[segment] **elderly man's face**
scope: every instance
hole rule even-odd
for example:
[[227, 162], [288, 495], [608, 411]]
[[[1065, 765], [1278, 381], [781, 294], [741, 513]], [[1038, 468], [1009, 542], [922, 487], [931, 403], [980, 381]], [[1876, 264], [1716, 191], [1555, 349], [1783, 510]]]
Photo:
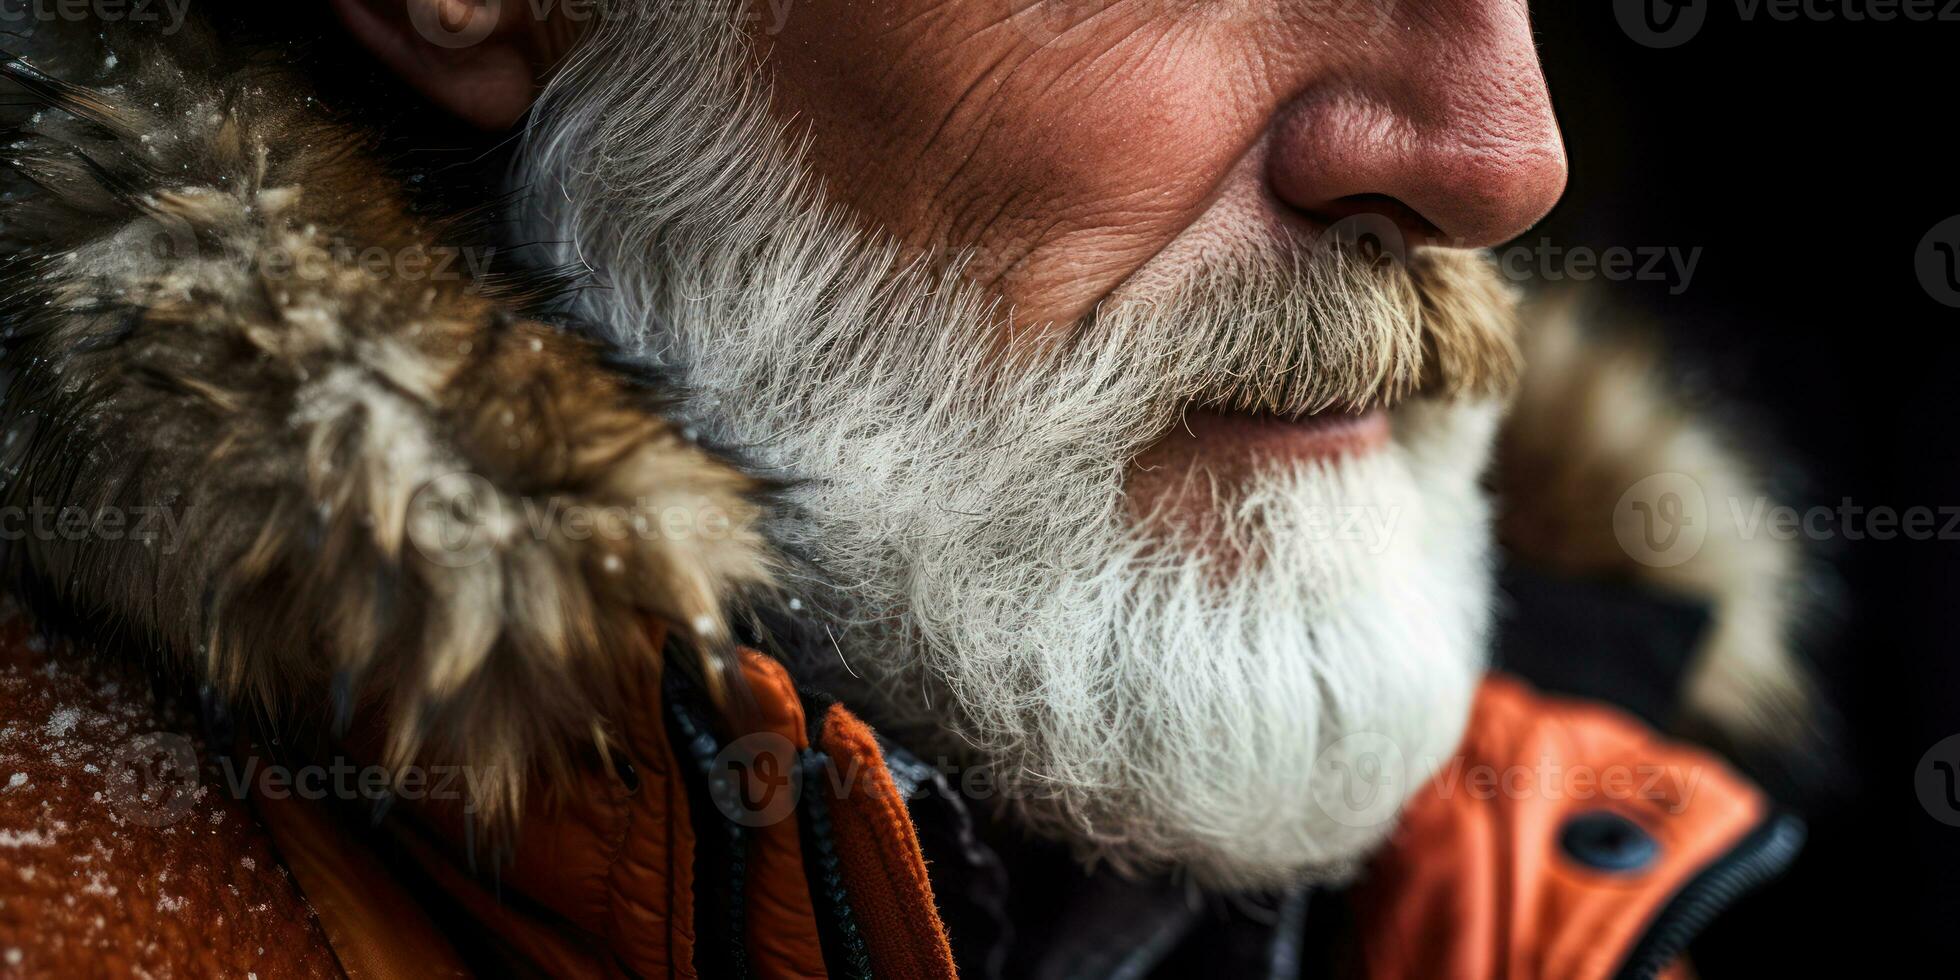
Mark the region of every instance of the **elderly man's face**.
[[804, 0], [789, 9], [777, 33], [757, 35], [775, 75], [776, 110], [809, 125], [813, 165], [837, 196], [917, 249], [978, 251], [970, 275], [999, 288], [1027, 323], [1075, 321], [1127, 283], [1231, 240], [1310, 236], [1334, 220], [1365, 211], [1389, 216], [1414, 241], [1471, 247], [1493, 246], [1524, 231], [1552, 206], [1565, 184], [1565, 160], [1521, 0]]
[[[1510, 289], [1470, 250], [1519, 233], [1554, 202], [1565, 173], [1521, 1], [1492, 0], [799, 0], [781, 21], [737, 0], [613, 0], [539, 104], [518, 174], [536, 208], [528, 234], [596, 267], [613, 287], [581, 295], [588, 318], [683, 382], [679, 417], [790, 486], [767, 531], [792, 556], [783, 584], [820, 643], [796, 667], [922, 753], [988, 769], [1002, 815], [1128, 872], [1175, 869], [1216, 889], [1280, 884], [1350, 872], [1458, 738], [1482, 667], [1490, 601], [1488, 508], [1480, 486], [1504, 381], [1515, 370]], [[527, 84], [463, 85], [525, 60], [485, 50], [389, 49], [383, 0], [341, 0], [349, 21], [427, 92], [486, 122], [514, 119]], [[1323, 233], [1360, 222], [1389, 254]]]
[[[1210, 255], [1312, 239], [1336, 222], [1362, 214], [1398, 231], [1408, 245], [1491, 246], [1523, 232], [1553, 205], [1565, 184], [1565, 158], [1520, 0], [806, 0], [779, 22], [756, 21], [757, 39], [773, 72], [775, 111], [808, 131], [811, 164], [838, 200], [927, 256], [969, 255], [965, 273], [1011, 302], [1015, 327], [1057, 336], [1114, 295], [1144, 294]], [[1130, 488], [1133, 507], [1191, 527], [1218, 507], [1208, 481], [1234, 478], [1252, 451], [1312, 456], [1369, 447], [1386, 433], [1379, 420], [1333, 430], [1200, 412], [1140, 459]], [[1206, 490], [1193, 492], [1193, 473], [1207, 477]]]

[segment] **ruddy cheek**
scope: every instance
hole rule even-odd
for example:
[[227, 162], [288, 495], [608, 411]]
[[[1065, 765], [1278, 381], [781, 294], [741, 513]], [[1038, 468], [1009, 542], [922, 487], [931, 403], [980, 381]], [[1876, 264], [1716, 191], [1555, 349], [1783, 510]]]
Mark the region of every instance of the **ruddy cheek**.
[[[985, 214], [985, 223], [948, 226], [948, 239], [983, 246], [974, 272], [1016, 302], [1024, 321], [1073, 321], [1091, 312], [1094, 306], [1197, 221], [1240, 156], [1257, 137], [1257, 125], [1241, 122], [1229, 104], [1171, 88], [1167, 80], [1138, 74], [1097, 87], [1091, 79], [1059, 79], [1052, 89], [1085, 92], [1030, 101], [1015, 107], [1029, 112], [1023, 136], [1000, 136], [999, 145], [982, 147], [968, 170], [978, 173], [983, 159], [994, 177], [951, 186], [947, 191], [948, 215]], [[1153, 103], [1147, 111], [1131, 111], [1119, 106], [1140, 101]]]
[[896, 26], [874, 29], [861, 5], [825, 3], [766, 46], [778, 75], [774, 92], [779, 115], [802, 122], [812, 141], [811, 164], [830, 191], [872, 226], [941, 261], [960, 255], [969, 278], [1002, 294], [1024, 324], [1077, 320], [1196, 219], [1217, 180], [1256, 135], [1258, 114], [1245, 105], [1244, 65], [1220, 63], [1220, 53], [1163, 18], [1124, 21], [1120, 11], [1143, 5], [1110, 4], [1094, 30], [1071, 24], [1065, 40], [1032, 30], [1025, 17], [1000, 17], [1007, 7], [1026, 14], [1031, 5], [988, 0], [928, 5], [921, 0], [883, 18]]

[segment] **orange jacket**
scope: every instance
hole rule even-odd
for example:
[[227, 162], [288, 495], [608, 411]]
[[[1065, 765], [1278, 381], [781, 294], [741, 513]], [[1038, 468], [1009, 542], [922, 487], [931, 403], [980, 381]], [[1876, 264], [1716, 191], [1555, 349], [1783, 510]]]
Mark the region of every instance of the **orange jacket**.
[[[1492, 676], [1480, 693], [1462, 749], [1416, 797], [1355, 895], [1351, 963], [1365, 977], [1555, 979], [1655, 975], [1673, 965], [1687, 939], [1723, 901], [1787, 862], [1800, 834], [1794, 823], [1773, 816], [1765, 799], [1723, 764], [1697, 749], [1663, 740], [1613, 709], [1540, 696], [1514, 680]], [[827, 975], [817, 917], [831, 913], [807, 870], [824, 866], [805, 855], [801, 821], [827, 820], [837, 872], [872, 976], [902, 978], [951, 977], [956, 971], [914, 828], [870, 729], [836, 704], [812, 724], [785, 671], [766, 657], [750, 654], [745, 664], [766, 724], [720, 753], [742, 798], [717, 801], [715, 821], [747, 824], [745, 943], [752, 976], [815, 977]], [[693, 975], [692, 822], [673, 767], [686, 764], [650, 718], [632, 742], [640, 785], [632, 793], [608, 786], [575, 808], [530, 825], [500, 886], [539, 900], [565, 922], [548, 926], [483, 892], [468, 902], [520, 953], [562, 975]], [[821, 799], [795, 801], [787, 777], [814, 748], [825, 768], [801, 786]], [[451, 873], [447, 887], [466, 892], [477, 886]], [[329, 935], [337, 933], [334, 916], [322, 914]]]
[[[956, 968], [914, 826], [871, 730], [838, 704], [813, 717], [779, 665], [752, 653], [744, 663], [761, 709], [758, 729], [724, 743], [683, 718], [681, 743], [670, 736], [657, 671], [635, 697], [650, 710], [621, 724], [621, 747], [609, 764], [595, 758], [574, 790], [536, 801], [503, 862], [475, 852], [460, 813], [397, 808], [383, 847], [350, 832], [318, 805], [291, 798], [250, 800], [318, 923], [299, 904], [260, 906], [251, 924], [265, 962], [334, 962], [347, 975], [373, 977], [464, 975], [483, 966], [557, 976], [693, 976], [709, 920], [739, 923], [745, 972], [754, 977], [826, 977], [828, 969], [889, 978], [953, 977]], [[1406, 809], [1399, 829], [1354, 892], [1345, 963], [1355, 974], [1386, 978], [1582, 978], [1655, 975], [1673, 965], [1685, 941], [1724, 901], [1786, 862], [1800, 833], [1729, 769], [1703, 752], [1659, 739], [1614, 710], [1539, 696], [1515, 681], [1494, 676], [1482, 687], [1462, 749]], [[130, 820], [89, 809], [83, 768], [73, 768], [58, 800], [0, 791], [5, 827], [61, 827], [18, 832], [0, 852], [0, 947], [22, 951], [26, 976], [100, 965], [104, 946], [61, 945], [79, 921], [94, 920], [96, 933], [129, 945], [182, 916], [188, 924], [228, 914], [252, 862], [215, 860], [171, 887], [172, 901], [115, 902], [116, 878], [25, 889], [12, 884], [84, 859], [61, 850], [97, 815], [129, 853], [164, 855], [225, 840], [199, 831], [222, 829], [265, 858], [208, 772], [196, 807], [233, 813], [231, 825], [194, 807], [182, 821]], [[733, 909], [696, 909], [696, 855], [740, 839], [742, 873]], [[31, 658], [18, 631], [0, 641], [12, 658], [5, 707], [15, 711], [36, 695]], [[229, 932], [188, 928], [182, 965], [238, 960], [197, 946], [228, 943]], [[684, 767], [705, 771], [715, 803], [691, 802]], [[148, 875], [163, 862], [100, 869], [112, 875]], [[169, 960], [152, 945], [137, 961], [153, 969]], [[65, 897], [85, 885], [84, 918]]]
[[1800, 824], [1773, 813], [1762, 794], [1705, 751], [1659, 738], [1632, 719], [1607, 707], [1541, 696], [1515, 680], [1492, 676], [1483, 684], [1461, 750], [1414, 800], [1358, 893], [1357, 953], [1368, 977], [1499, 977], [1524, 980], [1654, 975], [1674, 967], [1689, 938], [1734, 895], [1783, 869], [1802, 840]]

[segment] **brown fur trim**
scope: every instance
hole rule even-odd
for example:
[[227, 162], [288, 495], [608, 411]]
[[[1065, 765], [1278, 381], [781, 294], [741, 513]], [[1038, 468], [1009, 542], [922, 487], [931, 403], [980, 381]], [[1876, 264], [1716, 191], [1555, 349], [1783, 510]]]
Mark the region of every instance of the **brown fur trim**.
[[1736, 516], [1765, 498], [1760, 477], [1738, 450], [1682, 404], [1660, 379], [1656, 349], [1640, 337], [1596, 335], [1582, 328], [1574, 301], [1567, 297], [1531, 312], [1523, 337], [1526, 368], [1517, 401], [1503, 432], [1495, 474], [1501, 539], [1519, 558], [1567, 573], [1616, 576], [1712, 603], [1714, 627], [1685, 679], [1684, 704], [1694, 720], [1712, 724], [1744, 746], [1791, 745], [1804, 737], [1810, 720], [1811, 684], [1789, 649], [1800, 611], [1796, 598], [1803, 561], [1797, 545], [1746, 531]]
[[28, 534], [7, 552], [12, 569], [88, 620], [132, 625], [291, 728], [377, 710], [387, 721], [390, 764], [437, 758], [479, 767], [484, 810], [510, 814], [534, 764], [561, 773], [569, 745], [605, 738], [605, 718], [634, 707], [613, 702], [619, 661], [657, 657], [648, 620], [671, 620], [702, 654], [711, 689], [731, 668], [723, 603], [770, 578], [752, 482], [664, 421], [647, 383], [622, 374], [595, 343], [512, 312], [443, 240], [447, 227], [415, 218], [357, 132], [331, 121], [280, 66], [227, 51], [193, 31], [163, 43], [112, 34], [88, 57], [88, 88], [9, 58], [0, 74], [46, 107], [16, 124], [0, 153], [23, 198], [0, 213], [6, 388], [0, 411], [7, 451], [0, 503], [24, 513], [77, 507], [89, 528]]

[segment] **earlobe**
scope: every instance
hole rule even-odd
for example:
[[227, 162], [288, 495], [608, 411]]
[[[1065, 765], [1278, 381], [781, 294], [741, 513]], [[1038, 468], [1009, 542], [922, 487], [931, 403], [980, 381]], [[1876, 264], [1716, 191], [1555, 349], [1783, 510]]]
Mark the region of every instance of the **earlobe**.
[[577, 31], [530, 15], [529, 5], [515, 0], [490, 0], [480, 6], [471, 0], [332, 0], [339, 17], [360, 42], [425, 97], [474, 126], [494, 130], [512, 127], [527, 111], [549, 66], [568, 48]]

